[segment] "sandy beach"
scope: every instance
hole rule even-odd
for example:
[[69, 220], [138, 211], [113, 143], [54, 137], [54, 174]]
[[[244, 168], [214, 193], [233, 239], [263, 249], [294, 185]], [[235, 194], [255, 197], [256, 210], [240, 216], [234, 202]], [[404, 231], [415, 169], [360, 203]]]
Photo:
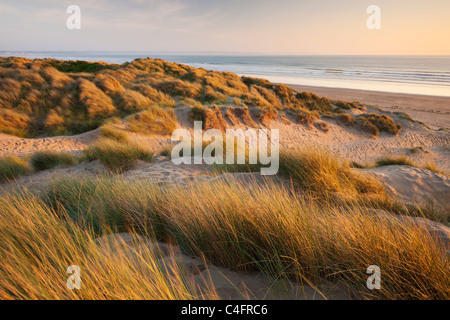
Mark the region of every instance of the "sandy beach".
[[349, 89], [320, 87], [297, 85], [288, 85], [298, 92], [306, 91], [313, 92], [321, 96], [325, 96], [331, 99], [336, 99], [362, 102], [362, 103], [375, 106], [391, 112], [403, 112], [408, 113], [415, 120], [421, 121], [433, 129], [450, 128], [450, 97], [445, 97], [407, 94]]

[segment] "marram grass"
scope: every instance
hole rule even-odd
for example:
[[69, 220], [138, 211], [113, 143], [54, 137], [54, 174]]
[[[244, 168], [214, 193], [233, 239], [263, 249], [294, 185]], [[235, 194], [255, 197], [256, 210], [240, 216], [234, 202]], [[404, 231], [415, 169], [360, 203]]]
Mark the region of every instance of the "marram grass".
[[[158, 261], [158, 251], [144, 246], [140, 248], [139, 254], [131, 256], [124, 251], [112, 251], [101, 247], [96, 243], [94, 234], [88, 228], [83, 229], [67, 217], [62, 209], [56, 211], [47, 206], [43, 201], [27, 193], [22, 193], [0, 198], [0, 282], [0, 299], [87, 299], [91, 300], [104, 299], [217, 299], [217, 295], [212, 287], [210, 290], [206, 279], [203, 290], [198, 289], [185, 275], [185, 271], [175, 263]], [[67, 278], [71, 275], [66, 273], [67, 267], [75, 264], [80, 267], [81, 289], [69, 290], [66, 284]], [[118, 240], [113, 240], [110, 246], [116, 247], [122, 244]]]
[[[89, 179], [85, 180], [62, 180], [54, 184], [51, 192], [46, 195], [46, 207], [40, 201], [29, 196], [25, 197], [30, 203], [21, 200], [25, 213], [38, 205], [54, 211], [52, 224], [57, 224], [62, 211], [76, 225], [80, 233], [76, 239], [87, 239], [86, 229], [100, 235], [106, 229], [117, 231], [135, 230], [141, 233], [153, 234], [158, 240], [172, 241], [178, 244], [185, 253], [205, 257], [207, 261], [231, 269], [243, 271], [261, 271], [269, 277], [319, 283], [322, 278], [345, 286], [353, 298], [372, 299], [450, 299], [449, 265], [445, 245], [441, 243], [431, 234], [411, 223], [398, 224], [393, 216], [374, 214], [373, 210], [358, 206], [332, 205], [323, 202], [319, 205], [315, 204], [312, 198], [299, 195], [286, 188], [270, 182], [264, 185], [253, 184], [242, 186], [230, 181], [219, 181], [181, 186], [162, 187], [149, 183], [132, 183], [116, 179]], [[58, 248], [46, 245], [44, 252], [39, 253], [41, 264], [50, 259], [55, 259], [65, 265], [71, 250], [66, 249], [64, 241]], [[15, 270], [9, 265], [26, 264], [30, 258], [22, 253], [22, 239], [19, 246], [7, 246], [10, 251], [2, 261], [5, 270]], [[366, 270], [369, 265], [378, 265], [382, 271], [382, 289], [371, 291], [366, 288]], [[26, 270], [19, 269], [12, 277], [18, 281], [10, 284], [34, 281], [36, 277], [44, 277], [50, 284], [55, 280], [42, 272], [30, 273]], [[19, 223], [11, 232], [1, 234], [9, 241], [18, 238], [24, 231]], [[32, 232], [29, 239], [42, 236], [41, 243], [62, 241], [56, 233], [50, 242], [47, 233]], [[17, 204], [14, 200], [3, 201], [3, 206], [15, 208]], [[91, 253], [87, 252], [84, 259], [88, 260]], [[8, 219], [13, 222], [18, 217], [14, 216]], [[110, 281], [96, 278], [95, 281]]]
[[[319, 286], [325, 280], [338, 284], [355, 299], [450, 299], [448, 244], [439, 241], [434, 234], [407, 220], [401, 222], [392, 214], [385, 212], [391, 205], [382, 188], [372, 179], [352, 173], [349, 166], [320, 151], [309, 153], [282, 153], [280, 157], [280, 176], [286, 183], [249, 181], [245, 185], [230, 179], [216, 179], [209, 182], [196, 181], [187, 185], [171, 184], [163, 185], [147, 181], [124, 181], [121, 176], [58, 180], [37, 195], [25, 191], [13, 192], [0, 198], [0, 297], [6, 299], [181, 299], [218, 298], [212, 285], [200, 291], [174, 268], [175, 277], [168, 277], [150, 250], [139, 257], [145, 268], [139, 268], [127, 257], [108, 256], [94, 243], [96, 237], [113, 232], [136, 232], [159, 241], [174, 242], [184, 253], [207, 259], [209, 263], [244, 272], [261, 271], [270, 279], [286, 279]], [[65, 287], [66, 267], [73, 264], [80, 265], [85, 275], [85, 290], [71, 291]], [[382, 289], [372, 291], [366, 288], [367, 269], [372, 264], [381, 268]]]

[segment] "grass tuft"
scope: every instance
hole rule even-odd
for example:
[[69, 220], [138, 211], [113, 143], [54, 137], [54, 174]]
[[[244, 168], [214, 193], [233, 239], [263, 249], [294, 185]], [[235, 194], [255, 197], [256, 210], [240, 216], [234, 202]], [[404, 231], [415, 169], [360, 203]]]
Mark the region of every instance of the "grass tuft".
[[[173, 259], [164, 259], [164, 252], [156, 245], [142, 245], [143, 241], [149, 243], [151, 235], [150, 229], [143, 238], [129, 229], [130, 239], [126, 243], [118, 238], [110, 237], [103, 241], [96, 239], [98, 235], [106, 236], [113, 231], [104, 223], [99, 235], [71, 220], [64, 209], [53, 209], [38, 197], [25, 192], [5, 197], [0, 197], [0, 255], [0, 295], [2, 299], [21, 300], [127, 300], [143, 299], [156, 300], [218, 299], [214, 289], [209, 289], [206, 280], [203, 288], [197, 288], [188, 278], [188, 272]], [[66, 285], [68, 275], [66, 271], [70, 265], [80, 266], [81, 290], [69, 290]], [[121, 249], [131, 244], [140, 245], [139, 250], [133, 252]], [[80, 213], [86, 209], [80, 207]], [[63, 202], [68, 205], [68, 201]]]
[[6, 181], [28, 173], [30, 170], [27, 161], [15, 156], [9, 156], [0, 158], [0, 182]]
[[176, 128], [178, 124], [175, 114], [174, 110], [170, 108], [164, 108], [157, 106], [152, 106], [152, 107], [144, 111], [133, 116], [127, 120], [127, 129], [133, 132], [145, 135], [162, 135], [164, 136], [171, 135]]
[[93, 160], [98, 159], [104, 165], [112, 171], [117, 173], [125, 171], [133, 167], [137, 160], [152, 161], [153, 155], [152, 153], [139, 144], [134, 142], [127, 142], [125, 143], [110, 139], [103, 138], [90, 145], [85, 152], [86, 156], [89, 160]]
[[437, 167], [437, 166], [434, 162], [430, 161], [425, 164], [423, 168], [434, 172], [440, 174], [447, 176], [448, 176], [448, 173], [445, 171]]
[[[370, 122], [370, 124], [377, 128], [378, 131], [392, 133], [390, 134], [398, 135], [401, 129], [401, 125], [399, 124], [395, 124], [395, 122], [389, 117], [385, 115], [381, 115], [372, 113], [370, 114], [365, 114], [358, 116], [358, 118], [363, 120], [364, 125], [368, 126]], [[370, 133], [375, 136], [378, 134]]]
[[44, 150], [46, 151], [41, 151], [34, 153], [31, 157], [30, 162], [33, 168], [37, 171], [47, 170], [59, 166], [70, 166], [76, 164], [77, 161], [75, 157], [69, 153], [63, 152], [59, 152], [51, 150]]
[[388, 156], [384, 158], [380, 159], [377, 160], [375, 166], [376, 164], [376, 167], [392, 165], [405, 165], [414, 167], [415, 165], [413, 161], [409, 159], [404, 155], [400, 156]]
[[280, 167], [279, 172], [293, 180], [300, 188], [308, 191], [323, 197], [336, 196], [348, 197], [357, 200], [361, 200], [367, 196], [378, 199], [385, 199], [383, 187], [375, 179], [363, 176], [351, 170], [350, 164], [335, 157], [325, 150], [308, 150], [285, 150], [280, 153]]
[[127, 133], [123, 130], [116, 124], [112, 123], [108, 123], [100, 127], [100, 137], [103, 138], [111, 139], [116, 141], [124, 143], [129, 141], [129, 137]]
[[318, 112], [317, 111], [301, 110], [300, 109], [298, 116], [298, 123], [303, 124], [305, 124], [310, 130], [316, 120], [320, 119], [320, 116]]

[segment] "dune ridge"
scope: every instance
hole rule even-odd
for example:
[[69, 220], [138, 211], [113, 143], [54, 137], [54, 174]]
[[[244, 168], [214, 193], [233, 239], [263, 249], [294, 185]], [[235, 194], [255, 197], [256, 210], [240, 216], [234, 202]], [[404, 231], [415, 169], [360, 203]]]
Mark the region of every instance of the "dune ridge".
[[[152, 59], [139, 59], [123, 65], [3, 58], [0, 62], [0, 73], [7, 75], [0, 83], [1, 104], [0, 137], [0, 239], [9, 245], [0, 249], [6, 258], [0, 264], [0, 296], [10, 298], [79, 298], [228, 299], [448, 299], [450, 285], [444, 275], [448, 274], [450, 177], [450, 135], [448, 130], [434, 130], [403, 114], [393, 113], [362, 102], [330, 99], [263, 80], [204, 70]], [[276, 129], [280, 130], [280, 173], [265, 178], [248, 165], [175, 165], [171, 160], [171, 131], [177, 127], [192, 131], [194, 121], [202, 121], [205, 129], [253, 128]], [[81, 261], [94, 285], [79, 295], [62, 290], [57, 284], [60, 267], [72, 258], [70, 251]], [[386, 273], [386, 291], [372, 292], [365, 287], [366, 267], [378, 263]], [[47, 268], [46, 286], [37, 288], [26, 286], [34, 276], [23, 265]], [[48, 105], [27, 105], [34, 85], [50, 89], [50, 95], [42, 98]], [[20, 253], [30, 245], [39, 256], [55, 256], [54, 264]], [[122, 289], [112, 290], [106, 274], [112, 274]], [[46, 246], [49, 235], [58, 240]], [[142, 277], [147, 280], [141, 284], [135, 282]], [[39, 233], [30, 231], [39, 225]], [[41, 112], [34, 116], [35, 106]], [[13, 89], [8, 95], [5, 86]]]

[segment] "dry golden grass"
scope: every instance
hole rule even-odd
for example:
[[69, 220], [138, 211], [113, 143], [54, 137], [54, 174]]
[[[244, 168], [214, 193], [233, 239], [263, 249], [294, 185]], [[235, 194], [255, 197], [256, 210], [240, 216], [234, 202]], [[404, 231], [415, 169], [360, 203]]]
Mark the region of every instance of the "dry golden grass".
[[51, 110], [47, 116], [44, 125], [49, 132], [55, 133], [62, 132], [64, 129], [64, 125], [65, 121], [63, 117], [59, 115], [56, 111], [52, 110]]
[[205, 84], [213, 89], [218, 91], [228, 96], [239, 96], [244, 93], [248, 92], [248, 88], [245, 83], [241, 81], [240, 77], [235, 74], [227, 72], [212, 72], [210, 71], [204, 75], [200, 80], [203, 80]]
[[261, 111], [258, 117], [261, 123], [267, 127], [269, 127], [271, 122], [278, 120], [279, 118], [278, 112], [274, 109], [267, 109]]
[[299, 111], [297, 119], [298, 123], [303, 124], [305, 124], [310, 130], [316, 120], [320, 119], [320, 116], [318, 112], [316, 111], [313, 112], [305, 109]]
[[176, 104], [174, 100], [171, 96], [160, 91], [148, 85], [142, 84], [138, 84], [134, 86], [133, 85], [133, 90], [135, 90], [139, 92], [143, 95], [148, 98], [155, 103], [162, 104], [169, 107], [173, 107]]
[[3, 108], [12, 108], [14, 105], [18, 100], [20, 96], [20, 92], [21, 86], [20, 82], [17, 81], [13, 79], [1, 79], [0, 84], [0, 106]]
[[256, 122], [254, 121], [249, 112], [248, 108], [242, 107], [230, 107], [229, 109], [230, 113], [233, 113], [236, 117], [241, 119], [242, 123], [247, 126], [253, 128], [257, 128], [258, 126]]
[[181, 79], [175, 79], [173, 80], [168, 80], [161, 82], [156, 85], [156, 89], [161, 91], [172, 96], [180, 96], [194, 98], [199, 94], [201, 86], [180, 80]]
[[380, 115], [372, 113], [370, 114], [365, 114], [358, 116], [358, 120], [363, 120], [363, 124], [371, 127], [373, 126], [377, 128], [376, 132], [373, 128], [370, 133], [375, 136], [379, 134], [377, 132], [387, 132], [396, 135], [401, 131], [401, 125], [394, 122], [393, 119], [385, 115]]
[[11, 180], [29, 172], [31, 172], [27, 161], [18, 157], [14, 156], [8, 156], [6, 157], [0, 158], [0, 182]]
[[40, 73], [38, 73], [39, 67], [32, 65], [31, 64], [30, 68], [25, 69], [19, 68], [0, 68], [0, 74], [6, 78], [10, 78], [14, 79], [23, 84], [27, 83], [33, 86], [39, 87], [44, 84], [46, 80], [42, 77]]
[[[355, 172], [352, 168], [352, 164], [347, 161], [342, 160], [329, 153], [327, 150], [306, 146], [300, 149], [281, 149], [279, 156], [279, 176], [289, 180], [293, 187], [303, 193], [310, 195], [317, 200], [340, 205], [357, 205], [386, 210], [397, 213], [408, 214], [410, 213], [403, 205], [392, 200], [386, 193], [383, 184], [371, 176]], [[246, 149], [246, 164], [229, 164], [215, 165], [214, 168], [216, 172], [259, 172], [263, 166], [259, 161], [255, 164], [248, 164], [248, 149]], [[433, 213], [423, 211], [419, 208], [414, 208], [416, 215], [433, 217]]]
[[25, 137], [28, 133], [28, 131], [30, 124], [30, 119], [27, 115], [21, 114], [9, 109], [0, 109], [0, 132], [10, 134], [16, 135], [21, 137]]
[[106, 124], [101, 127], [100, 128], [100, 137], [103, 138], [111, 139], [119, 142], [123, 142], [124, 143], [129, 141], [130, 140], [129, 135], [117, 124], [112, 122]]
[[408, 159], [399, 157], [381, 159], [376, 165], [367, 165], [363, 166], [340, 159], [331, 154], [328, 150], [311, 147], [305, 147], [300, 149], [280, 150], [279, 174], [288, 178], [299, 188], [321, 201], [324, 199], [328, 202], [340, 205], [356, 205], [389, 211], [397, 214], [410, 215], [416, 217], [425, 217], [438, 222], [447, 222], [448, 214], [436, 208], [416, 205], [408, 206], [389, 197], [385, 191], [384, 185], [369, 175], [357, 172], [351, 169], [356, 167], [367, 168], [380, 165], [401, 164], [408, 164], [420, 168]]
[[214, 110], [211, 109], [206, 107], [202, 109], [204, 119], [203, 130], [214, 129], [218, 129], [224, 132], [228, 127], [228, 126], [225, 120], [222, 115], [222, 113], [219, 107], [218, 106], [214, 106]]
[[72, 78], [52, 67], [46, 67], [42, 69], [41, 74], [43, 77], [45, 79], [50, 83], [53, 88], [61, 88], [68, 84], [68, 83], [72, 81]]
[[[280, 155], [280, 174], [290, 179], [290, 184], [280, 184], [270, 180], [264, 183], [256, 180], [242, 184], [230, 179], [165, 187], [151, 182], [124, 181], [119, 178], [64, 179], [55, 182], [38, 197], [29, 193], [14, 193], [0, 197], [0, 279], [0, 298], [7, 299], [182, 299], [217, 298], [213, 288], [200, 292], [194, 288], [181, 271], [173, 266], [167, 266], [175, 276], [169, 277], [165, 267], [158, 263], [154, 251], [145, 249], [137, 256], [131, 257], [125, 253], [107, 254], [94, 241], [96, 236], [112, 232], [137, 232], [145, 236], [178, 244], [184, 253], [205, 258], [207, 262], [235, 270], [263, 272], [268, 278], [293, 280], [306, 284], [319, 284], [323, 279], [345, 287], [354, 299], [450, 299], [448, 244], [439, 241], [434, 234], [409, 220], [397, 220], [393, 214], [376, 212], [368, 207], [386, 209], [383, 187], [373, 178], [354, 173], [348, 164], [335, 158], [324, 150], [310, 150], [304, 151], [283, 151]], [[67, 290], [65, 269], [74, 263], [82, 268], [82, 290]], [[366, 286], [368, 265], [378, 265], [382, 271], [382, 289], [370, 291]], [[100, 143], [107, 159], [115, 158], [111, 153], [119, 143], [111, 140]]]
[[368, 120], [364, 118], [359, 118], [361, 119], [357, 119], [357, 123], [358, 123], [361, 130], [371, 135], [371, 137], [375, 138], [378, 137], [379, 133], [379, 130], [376, 125], [375, 125], [371, 122]]
[[164, 108], [157, 106], [152, 106], [152, 107], [144, 111], [133, 116], [127, 120], [127, 129], [133, 132], [138, 133], [145, 135], [161, 135], [166, 136], [171, 135], [176, 128], [178, 124], [177, 120], [175, 116], [174, 110], [170, 108]]
[[331, 102], [337, 107], [341, 109], [351, 110], [352, 109], [356, 109], [365, 110], [365, 106], [362, 103], [358, 102], [352, 102], [346, 101], [339, 100]]
[[94, 83], [84, 79], [80, 79], [78, 83], [79, 93], [79, 99], [81, 103], [85, 106], [87, 114], [90, 119], [99, 117], [104, 118], [109, 116], [115, 113], [116, 109], [112, 102], [111, 98], [98, 88], [96, 87]]
[[[312, 283], [325, 279], [345, 286], [354, 298], [379, 299], [448, 299], [450, 282], [447, 276], [449, 269], [443, 242], [439, 244], [432, 234], [410, 222], [396, 223], [396, 217], [375, 215], [372, 211], [361, 206], [336, 205], [324, 200], [319, 203], [308, 196], [303, 196], [294, 189], [288, 189], [273, 182], [262, 184], [255, 181], [242, 185], [229, 181], [197, 182], [187, 187], [174, 185], [167, 189], [147, 182], [139, 183], [105, 179], [69, 180], [57, 182], [51, 189], [48, 200], [52, 208], [65, 211], [81, 227], [100, 232], [106, 227], [119, 231], [131, 229], [152, 234], [158, 239], [169, 239], [179, 244], [186, 253], [204, 257], [210, 262], [232, 269], [246, 271], [258, 270], [273, 278], [285, 278]], [[366, 287], [367, 275], [365, 271], [369, 265], [378, 265], [382, 271], [382, 290], [369, 291]], [[343, 188], [347, 183], [342, 173], [339, 184], [334, 188]], [[35, 277], [31, 272], [24, 278]], [[1, 262], [8, 264], [11, 258]]]
[[322, 149], [307, 148], [296, 150], [284, 150], [280, 152], [280, 166], [279, 170], [280, 174], [288, 176], [291, 179], [302, 189], [324, 198], [333, 198], [354, 201], [367, 200], [376, 202], [380, 201], [388, 203], [388, 198], [384, 192], [383, 186], [374, 178], [362, 175], [353, 171], [348, 163], [335, 157], [327, 151]]
[[291, 106], [296, 103], [295, 91], [289, 87], [283, 84], [277, 84], [279, 85], [275, 85], [274, 91], [281, 100], [286, 106]]
[[423, 168], [434, 172], [440, 174], [447, 176], [449, 176], [449, 174], [445, 171], [437, 167], [437, 165], [432, 161], [430, 161], [426, 163]]
[[120, 108], [126, 112], [134, 112], [142, 110], [149, 108], [152, 104], [151, 100], [140, 93], [136, 91], [128, 89], [126, 89], [120, 96]]
[[64, 152], [59, 152], [51, 150], [43, 150], [33, 154], [30, 159], [30, 163], [36, 172], [37, 171], [46, 170], [54, 168], [58, 166], [71, 166], [76, 164], [77, 160], [72, 154]]
[[339, 114], [334, 117], [337, 121], [338, 124], [342, 124], [346, 126], [351, 126], [355, 124], [355, 120], [353, 116], [349, 114], [345, 113], [341, 113], [343, 114]]
[[[4, 300], [15, 299], [57, 300], [80, 299], [85, 300], [160, 299], [177, 300], [198, 299], [218, 299], [214, 289], [208, 289], [206, 280], [205, 289], [199, 290], [187, 276], [187, 271], [173, 260], [161, 260], [162, 254], [158, 247], [142, 246], [138, 253], [133, 254], [124, 250], [113, 250], [125, 246], [119, 239], [113, 239], [105, 246], [100, 246], [93, 232], [78, 225], [69, 218], [63, 209], [53, 210], [40, 199], [30, 194], [24, 193], [0, 197], [0, 241], [2, 245], [0, 249], [0, 298]], [[65, 270], [72, 265], [80, 266], [81, 290], [68, 290], [66, 283], [69, 274]], [[134, 235], [132, 243], [138, 243], [140, 239]], [[104, 228], [103, 233], [111, 232]]]
[[27, 94], [25, 98], [25, 102], [26, 101], [31, 104], [35, 104], [39, 103], [40, 98], [41, 100], [42, 94], [39, 90], [35, 89], [30, 89]]
[[225, 102], [227, 101], [227, 97], [223, 94], [219, 92], [214, 90], [212, 87], [207, 85], [203, 89], [199, 97], [200, 100], [204, 102]]
[[272, 88], [273, 86], [273, 84], [267, 80], [258, 78], [255, 78], [243, 76], [242, 79], [243, 82], [248, 86], [255, 85], [255, 84], [260, 86], [268, 88]]
[[253, 85], [250, 89], [250, 92], [245, 94], [241, 95], [241, 97], [246, 104], [254, 106], [261, 108], [270, 108], [271, 104], [258, 89], [258, 86]]
[[414, 162], [411, 160], [405, 155], [399, 155], [397, 156], [388, 156], [377, 160], [375, 164], [376, 167], [392, 165], [400, 165], [415, 166]]
[[205, 121], [205, 114], [204, 110], [206, 107], [201, 104], [196, 105], [192, 106], [190, 110], [189, 111], [189, 117], [194, 121], [201, 121], [203, 124]]
[[197, 108], [198, 109], [202, 109], [203, 107], [202, 103], [197, 100], [190, 98], [183, 98], [185, 97], [181, 98], [179, 103], [180, 105], [184, 105]]
[[96, 82], [97, 86], [101, 88], [104, 91], [109, 94], [115, 94], [124, 92], [124, 88], [116, 79], [109, 75], [99, 74], [96, 78]]
[[98, 159], [104, 165], [112, 171], [118, 173], [128, 170], [134, 166], [137, 160], [150, 161], [152, 160], [153, 154], [149, 151], [141, 144], [135, 142], [123, 141], [119, 141], [107, 138], [102, 138], [87, 147], [89, 148], [85, 150], [86, 158], [89, 160], [93, 160]]
[[[264, 98], [269, 104], [271, 108], [279, 109], [283, 109], [283, 105], [279, 98], [277, 97], [276, 92], [277, 91], [274, 92], [266, 88], [258, 86], [254, 86], [256, 89]], [[289, 105], [285, 103], [286, 108]]]
[[237, 106], [242, 106], [242, 100], [236, 97], [234, 97], [233, 100], [233, 104]]
[[[29, 122], [24, 129], [15, 123], [0, 124], [2, 131], [19, 135], [27, 134], [34, 136], [44, 133], [57, 134], [70, 134], [83, 132], [97, 127], [106, 119], [112, 116], [125, 116], [148, 108], [153, 105], [172, 107], [186, 99], [191, 99], [188, 104], [192, 106], [203, 103], [227, 105], [232, 101], [241, 107], [254, 106], [263, 110], [289, 110], [301, 113], [300, 121], [310, 127], [320, 115], [332, 117], [343, 113], [342, 109], [365, 109], [363, 104], [356, 102], [330, 101], [326, 98], [307, 92], [298, 93], [286, 85], [280, 84], [273, 84], [266, 80], [239, 76], [233, 73], [209, 71], [158, 59], [139, 59], [120, 65], [103, 63], [76, 61], [60, 61], [51, 59], [33, 60], [22, 58], [0, 58], [0, 110], [10, 109], [24, 117], [29, 117]], [[367, 114], [358, 118], [358, 127], [376, 137], [381, 130], [397, 134], [401, 127], [386, 116]], [[245, 126], [255, 126], [255, 122], [243, 112]], [[341, 114], [339, 123], [347, 124]], [[55, 111], [63, 120], [54, 116]], [[48, 123], [42, 127], [43, 121]]]
[[[118, 177], [57, 181], [37, 196], [26, 192], [6, 194], [0, 197], [0, 298], [9, 299], [192, 299], [217, 297], [213, 289], [199, 292], [175, 266], [167, 266], [175, 276], [169, 277], [151, 249], [132, 259], [125, 254], [108, 255], [94, 242], [95, 236], [118, 231], [136, 231], [148, 237], [175, 242], [186, 253], [205, 258], [210, 262], [235, 270], [260, 271], [272, 278], [287, 278], [298, 282], [317, 283], [323, 279], [344, 285], [355, 299], [450, 299], [448, 245], [439, 241], [433, 234], [408, 220], [401, 222], [392, 215], [381, 210], [412, 215], [418, 214], [394, 203], [385, 193], [383, 186], [374, 179], [354, 172], [348, 164], [321, 150], [291, 151], [280, 153], [280, 177], [284, 183], [254, 181], [244, 184], [219, 180], [167, 187], [150, 182], [123, 181]], [[43, 120], [48, 133], [88, 124], [84, 128], [96, 127], [113, 114], [122, 115], [141, 109], [146, 109], [128, 118], [126, 125], [129, 131], [167, 136], [178, 126], [173, 109], [158, 107], [153, 104], [175, 105], [172, 95], [187, 103], [209, 127], [227, 127], [219, 108], [204, 107], [197, 100], [207, 93], [214, 99], [230, 96], [259, 107], [287, 108], [299, 113], [300, 122], [310, 125], [323, 114], [333, 114], [332, 101], [307, 92], [296, 93], [288, 87], [263, 80], [204, 70], [153, 59], [139, 59], [121, 66], [97, 63], [62, 62], [19, 58], [0, 58], [0, 131], [22, 135], [40, 133], [35, 129]], [[138, 159], [150, 161], [153, 155], [141, 145], [130, 143], [124, 130], [115, 123], [109, 123], [100, 129], [101, 138], [86, 151], [87, 159], [97, 159], [115, 172], [127, 171]], [[9, 179], [28, 172], [28, 164], [20, 158], [0, 159], [0, 177]], [[369, 115], [358, 120], [376, 135], [381, 130], [394, 133], [398, 125], [383, 117]], [[246, 107], [229, 107], [226, 114], [231, 123], [258, 127]], [[73, 264], [81, 265], [83, 272], [83, 290], [66, 290], [67, 267]], [[378, 265], [382, 271], [382, 290], [369, 291], [366, 287], [368, 265]], [[53, 163], [54, 157], [40, 157], [44, 164]], [[351, 104], [340, 104], [340, 108], [360, 108]], [[143, 263], [138, 269], [134, 259]]]
[[213, 109], [203, 105], [199, 104], [195, 104], [191, 109], [189, 113], [190, 117], [193, 121], [202, 121], [203, 130], [218, 129], [224, 132], [229, 127], [226, 121], [223, 117], [221, 110], [218, 106], [214, 105]]

